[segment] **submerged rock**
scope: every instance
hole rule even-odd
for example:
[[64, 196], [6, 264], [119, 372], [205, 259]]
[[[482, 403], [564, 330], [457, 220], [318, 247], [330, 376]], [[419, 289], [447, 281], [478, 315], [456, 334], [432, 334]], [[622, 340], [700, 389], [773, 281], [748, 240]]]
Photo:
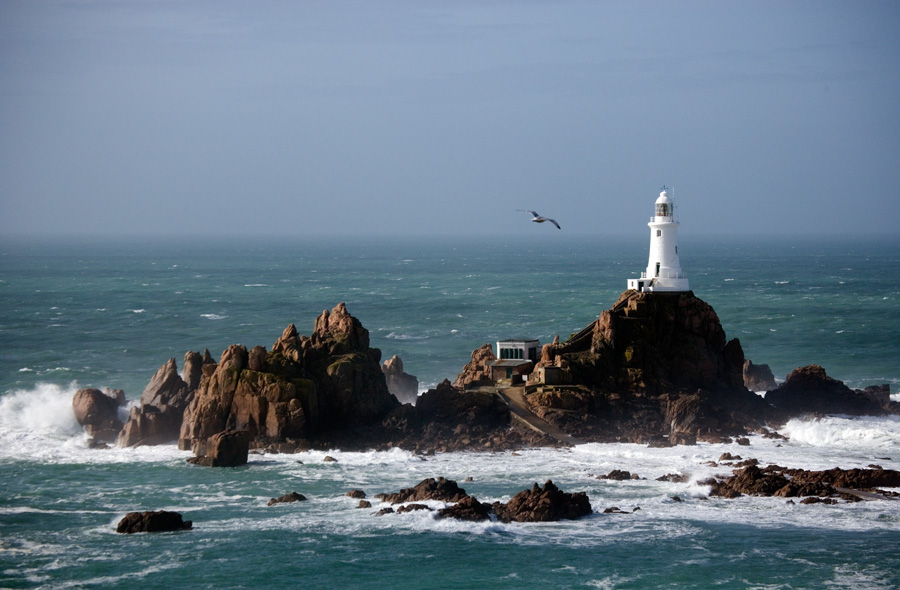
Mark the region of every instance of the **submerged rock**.
[[282, 503], [290, 503], [306, 501], [307, 499], [305, 496], [296, 492], [292, 492], [277, 498], [272, 498], [268, 501], [267, 506], [271, 506]]
[[162, 532], [192, 529], [192, 521], [184, 521], [180, 513], [167, 511], [149, 511], [145, 512], [131, 512], [119, 521], [115, 532], [127, 534], [146, 532]]

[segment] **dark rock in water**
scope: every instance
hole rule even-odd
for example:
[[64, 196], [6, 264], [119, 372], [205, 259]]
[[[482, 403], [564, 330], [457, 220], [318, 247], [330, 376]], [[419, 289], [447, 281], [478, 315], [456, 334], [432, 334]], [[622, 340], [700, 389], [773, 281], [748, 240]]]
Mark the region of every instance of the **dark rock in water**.
[[245, 431], [227, 430], [212, 436], [207, 443], [205, 456], [200, 456], [189, 459], [188, 461], [197, 465], [216, 467], [236, 467], [247, 463], [249, 454], [249, 434]]
[[863, 415], [882, 415], [886, 413], [885, 407], [875, 401], [864, 392], [850, 389], [842, 382], [827, 376], [825, 369], [817, 365], [810, 365], [793, 370], [781, 385], [775, 389], [766, 393], [764, 400], [788, 415], [797, 415], [809, 413]]
[[380, 364], [380, 350], [369, 347], [369, 333], [340, 303], [330, 312], [326, 310], [315, 320], [315, 329], [311, 337], [299, 336], [293, 324], [288, 326], [269, 352], [259, 346], [248, 352], [244, 346], [232, 345], [223, 354], [218, 365], [202, 367], [204, 376], [192, 401], [185, 411], [178, 446], [201, 454], [206, 440], [227, 428], [246, 430], [255, 444], [269, 444], [276, 441], [305, 439], [312, 440], [327, 434], [375, 425], [400, 404], [389, 392]]
[[396, 512], [399, 513], [414, 512], [412, 511], [424, 510], [428, 511], [432, 510], [426, 505], [417, 503], [413, 503], [397, 508]]
[[603, 479], [615, 481], [637, 480], [641, 478], [636, 474], [632, 474], [628, 471], [622, 470], [612, 470], [609, 474], [605, 475], [601, 475], [596, 478], [599, 479]]
[[382, 370], [384, 374], [389, 391], [402, 403], [408, 403], [415, 404], [418, 396], [418, 379], [414, 376], [404, 372], [402, 361], [399, 356], [395, 355], [382, 364]]
[[372, 505], [370, 501], [366, 500], [360, 500], [358, 504], [357, 508], [371, 508]]
[[467, 495], [464, 489], [460, 488], [455, 481], [441, 477], [437, 479], [431, 478], [423, 480], [413, 488], [405, 488], [396, 493], [386, 494], [381, 497], [383, 502], [394, 504], [428, 500], [434, 500], [446, 502], [458, 502]]
[[733, 476], [722, 479], [711, 479], [703, 483], [711, 486], [711, 495], [732, 498], [745, 494], [762, 496], [795, 497], [811, 496], [822, 497], [838, 496], [850, 501], [858, 501], [858, 492], [877, 493], [880, 487], [900, 487], [900, 471], [877, 469], [854, 469], [846, 470], [838, 468], [825, 471], [810, 471], [799, 469], [790, 469], [774, 465], [762, 469], [754, 464], [734, 472]]
[[78, 423], [85, 427], [86, 432], [96, 441], [103, 442], [114, 442], [124, 424], [118, 419], [118, 409], [125, 405], [124, 393], [120, 390], [114, 390], [108, 389], [104, 392], [93, 388], [85, 388], [77, 391], [73, 397], [73, 410]]
[[127, 534], [145, 532], [162, 532], [192, 529], [192, 521], [183, 521], [181, 513], [166, 511], [150, 511], [146, 512], [130, 512], [118, 523], [116, 532]]
[[[131, 409], [128, 419], [118, 438], [119, 446], [127, 447], [141, 445], [151, 445], [168, 443], [177, 440], [181, 426], [184, 411], [193, 396], [193, 391], [185, 381], [178, 375], [175, 358], [171, 358], [155, 374], [143, 392], [138, 406]], [[188, 352], [185, 356], [186, 373], [190, 369], [192, 381], [196, 379], [203, 358], [196, 352]]]
[[476, 522], [490, 520], [490, 515], [491, 507], [478, 501], [474, 496], [466, 496], [454, 505], [438, 510], [437, 518], [453, 518], [459, 520]]
[[563, 519], [574, 519], [593, 513], [586, 492], [568, 493], [562, 491], [554, 485], [549, 479], [542, 488], [536, 482], [531, 489], [523, 491], [515, 495], [507, 504], [495, 503], [492, 508], [500, 521], [507, 522], [540, 522], [555, 521]]
[[364, 491], [360, 489], [354, 489], [346, 493], [348, 497], [356, 499], [362, 499], [367, 497]]
[[769, 366], [765, 364], [760, 365], [756, 365], [746, 358], [743, 367], [743, 381], [746, 388], [754, 392], [763, 392], [771, 390], [777, 387], [774, 376]]
[[272, 506], [281, 503], [289, 503], [305, 501], [308, 499], [304, 496], [296, 492], [292, 492], [277, 498], [273, 498], [268, 501], [267, 506]]

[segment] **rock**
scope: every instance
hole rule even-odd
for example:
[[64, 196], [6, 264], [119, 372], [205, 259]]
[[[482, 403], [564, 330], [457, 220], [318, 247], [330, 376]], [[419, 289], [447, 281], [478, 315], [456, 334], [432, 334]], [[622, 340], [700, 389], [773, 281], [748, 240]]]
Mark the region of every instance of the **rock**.
[[452, 518], [465, 521], [471, 521], [476, 522], [489, 520], [491, 507], [480, 502], [474, 497], [470, 496], [466, 496], [454, 505], [437, 510], [437, 518]]
[[758, 365], [753, 364], [751, 360], [745, 359], [742, 372], [744, 385], [749, 390], [755, 392], [764, 392], [777, 388], [773, 373], [767, 364]]
[[422, 481], [412, 488], [405, 488], [396, 493], [382, 495], [382, 501], [391, 504], [430, 500], [434, 500], [446, 502], [458, 502], [467, 496], [464, 489], [460, 488], [455, 481], [439, 477], [438, 479], [430, 478]]
[[402, 403], [408, 403], [415, 404], [418, 396], [418, 380], [415, 376], [405, 373], [403, 369], [403, 363], [399, 356], [395, 355], [382, 364], [382, 370], [384, 374], [389, 391]]
[[711, 495], [729, 498], [737, 497], [743, 494], [751, 495], [789, 497], [813, 496], [822, 497], [839, 496], [852, 501], [858, 500], [856, 496], [847, 494], [846, 490], [877, 492], [879, 487], [900, 487], [900, 471], [877, 469], [854, 469], [846, 470], [838, 468], [825, 471], [808, 471], [800, 469], [790, 469], [774, 465], [762, 469], [755, 465], [750, 465], [734, 472], [733, 476], [719, 480], [709, 480], [703, 483], [711, 486]]
[[381, 516], [394, 513], [394, 509], [391, 507], [387, 507], [380, 509], [376, 514], [375, 512], [375, 516]]
[[364, 491], [359, 489], [350, 490], [346, 495], [351, 498], [358, 499], [362, 499], [367, 497]]
[[[138, 406], [131, 409], [128, 419], [118, 438], [118, 445], [125, 447], [161, 444], [172, 442], [178, 439], [185, 409], [193, 397], [193, 392], [185, 381], [178, 374], [175, 359], [171, 357], [168, 362], [158, 369], [142, 393]], [[188, 352], [185, 356], [185, 367], [191, 371], [190, 380], [196, 380], [199, 367], [197, 363], [203, 361], [198, 352]]]
[[264, 445], [291, 440], [310, 440], [376, 425], [400, 404], [389, 391], [380, 364], [380, 351], [369, 347], [368, 331], [340, 303], [331, 312], [325, 311], [315, 320], [315, 330], [311, 336], [299, 336], [294, 325], [289, 325], [268, 353], [260, 346], [249, 351], [244, 346], [232, 345], [223, 354], [218, 365], [203, 365], [204, 376], [194, 397], [185, 412], [179, 439], [179, 447], [202, 454], [206, 439], [227, 428], [246, 430], [254, 444]]
[[601, 475], [596, 478], [599, 479], [603, 479], [615, 481], [637, 480], [641, 478], [636, 474], [631, 474], [630, 472], [623, 470], [612, 470], [609, 474], [605, 475]]
[[495, 394], [475, 391], [461, 391], [450, 384], [448, 380], [444, 380], [441, 384], [421, 395], [414, 409], [421, 423], [442, 423], [455, 427], [460, 424], [464, 424], [468, 427], [507, 428], [510, 423], [509, 407]]
[[327, 455], [323, 458], [323, 462], [328, 463], [336, 463], [339, 461], [333, 457]]
[[[529, 402], [537, 414], [571, 435], [593, 442], [629, 442], [659, 445], [686, 444], [744, 434], [764, 424], [770, 418], [771, 408], [761, 397], [747, 390], [743, 383], [744, 356], [739, 340], [728, 340], [713, 308], [689, 292], [640, 293], [626, 290], [612, 308], [603, 312], [595, 322], [560, 344], [545, 348], [541, 364], [565, 367], [566, 380], [575, 386], [543, 386], [541, 395], [529, 395]], [[560, 407], [561, 392], [566, 392], [572, 407]]]
[[248, 462], [249, 448], [249, 436], [246, 431], [226, 430], [211, 437], [208, 442], [205, 456], [198, 456], [187, 461], [199, 465], [215, 467], [233, 467], [243, 465]]
[[523, 491], [515, 495], [507, 504], [495, 503], [492, 508], [500, 521], [504, 522], [541, 522], [554, 521], [562, 519], [575, 519], [592, 513], [589, 500], [585, 492], [567, 493], [562, 491], [554, 485], [552, 481], [548, 480], [541, 489], [536, 482], [531, 489]]
[[162, 532], [192, 529], [192, 521], [183, 521], [181, 513], [166, 511], [150, 511], [146, 512], [131, 512], [119, 521], [115, 532], [127, 534], [145, 532]]
[[491, 344], [486, 343], [474, 351], [471, 356], [471, 361], [464, 366], [462, 371], [453, 382], [453, 386], [459, 389], [464, 389], [466, 385], [479, 381], [488, 381], [492, 378], [489, 363], [497, 359]]
[[396, 512], [399, 513], [414, 512], [412, 511], [425, 510], [430, 511], [431, 509], [426, 505], [417, 503], [413, 503], [397, 508]]
[[308, 499], [304, 496], [296, 492], [292, 492], [277, 498], [272, 498], [268, 501], [267, 506], [272, 506], [281, 503], [290, 503], [304, 501]]
[[104, 392], [93, 388], [86, 388], [77, 390], [73, 398], [73, 410], [78, 423], [85, 427], [86, 432], [96, 441], [103, 442], [114, 442], [123, 425], [118, 416], [118, 409], [125, 404], [124, 393], [120, 390], [112, 390], [108, 389]]
[[863, 392], [851, 389], [842, 382], [827, 376], [825, 369], [817, 365], [810, 365], [793, 370], [781, 385], [775, 389], [766, 393], [764, 400], [791, 416], [813, 413], [859, 415], [882, 415], [886, 413], [884, 406], [875, 401]]
[[366, 500], [360, 500], [358, 504], [357, 508], [371, 508], [372, 505], [370, 501]]

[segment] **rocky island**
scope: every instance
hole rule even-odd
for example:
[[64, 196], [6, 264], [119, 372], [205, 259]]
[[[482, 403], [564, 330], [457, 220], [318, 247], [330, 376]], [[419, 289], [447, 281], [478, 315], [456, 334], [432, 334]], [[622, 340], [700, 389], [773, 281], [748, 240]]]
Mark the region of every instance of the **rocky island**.
[[[399, 447], [422, 453], [467, 449], [487, 450], [565, 444], [575, 441], [640, 443], [658, 446], [721, 441], [762, 432], [792, 417], [813, 413], [894, 413], [887, 385], [854, 391], [816, 366], [800, 368], [763, 397], [746, 388], [747, 368], [754, 367], [755, 380], [768, 369], [748, 362], [737, 339], [728, 340], [713, 308], [690, 292], [648, 293], [628, 290], [598, 319], [563, 342], [544, 344], [540, 357], [524, 384], [490, 381], [490, 363], [496, 358], [489, 344], [478, 348], [453, 383], [447, 380], [418, 397], [415, 404], [401, 403], [388, 387], [389, 380], [411, 383], [398, 357], [381, 364], [381, 351], [370, 346], [368, 330], [340, 304], [316, 318], [311, 336], [302, 336], [291, 323], [269, 349], [233, 344], [215, 362], [209, 353], [187, 352], [181, 377], [172, 358], [155, 373], [124, 425], [114, 417], [125, 396], [119, 391], [80, 390], [73, 401], [79, 421], [98, 439], [126, 446], [177, 442], [180, 448], [194, 452], [198, 463], [208, 465], [242, 464], [250, 448], [282, 453], [313, 448], [376, 449]], [[541, 379], [550, 366], [555, 371], [552, 385]]]

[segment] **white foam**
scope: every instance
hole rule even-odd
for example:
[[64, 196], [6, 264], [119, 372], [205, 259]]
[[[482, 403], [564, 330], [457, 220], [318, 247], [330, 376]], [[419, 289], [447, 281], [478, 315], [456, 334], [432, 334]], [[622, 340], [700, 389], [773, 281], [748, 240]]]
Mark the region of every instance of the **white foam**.
[[201, 317], [212, 320], [220, 320], [225, 319], [228, 317], [226, 316], [217, 314], [210, 313], [206, 314], [200, 314], [200, 318]]

